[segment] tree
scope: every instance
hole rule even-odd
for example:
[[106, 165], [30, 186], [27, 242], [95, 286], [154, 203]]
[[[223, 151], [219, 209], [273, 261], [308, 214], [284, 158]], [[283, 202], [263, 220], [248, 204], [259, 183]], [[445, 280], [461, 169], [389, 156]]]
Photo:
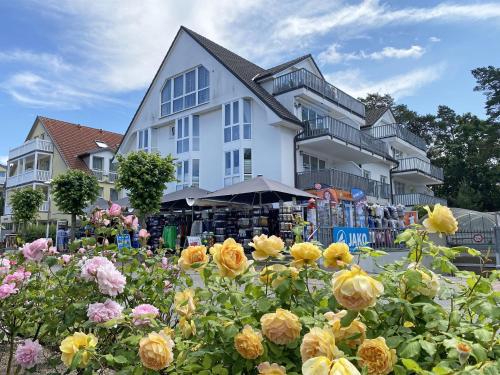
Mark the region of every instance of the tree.
[[69, 171], [54, 178], [51, 185], [54, 200], [59, 209], [63, 212], [71, 215], [71, 239], [74, 241], [76, 229], [76, 221], [77, 215], [83, 215], [86, 207], [97, 199], [99, 191], [99, 187], [97, 179], [92, 175], [80, 170], [69, 170]]
[[467, 180], [463, 180], [460, 185], [456, 197], [452, 200], [452, 204], [457, 207], [480, 211], [483, 205], [482, 202], [482, 197], [480, 193], [475, 189], [471, 185]]
[[21, 224], [23, 228], [23, 232], [25, 232], [28, 224], [32, 222], [37, 218], [37, 214], [45, 197], [43, 193], [39, 190], [30, 187], [18, 190], [13, 193], [10, 199], [10, 203], [12, 210], [15, 222]]
[[158, 153], [149, 153], [142, 151], [129, 153], [125, 156], [119, 155], [117, 157], [119, 163], [118, 168], [118, 176], [116, 184], [117, 188], [127, 190], [131, 206], [138, 211], [138, 215], [143, 226], [146, 216], [158, 212], [161, 206], [161, 199], [167, 182], [175, 181], [175, 169], [172, 155], [162, 158]]
[[492, 66], [473, 69], [472, 73], [477, 82], [477, 86], [474, 87], [474, 91], [483, 91], [487, 98], [485, 105], [486, 113], [490, 116], [490, 120], [496, 122], [500, 121], [500, 68], [496, 68]]
[[386, 94], [382, 95], [378, 93], [368, 93], [365, 98], [357, 98], [365, 104], [367, 110], [379, 108], [392, 108], [394, 105], [394, 100], [390, 94]]

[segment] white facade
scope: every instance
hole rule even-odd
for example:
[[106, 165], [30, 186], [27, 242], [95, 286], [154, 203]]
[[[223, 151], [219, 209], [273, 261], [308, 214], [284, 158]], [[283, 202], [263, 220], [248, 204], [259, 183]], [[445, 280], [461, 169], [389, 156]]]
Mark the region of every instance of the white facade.
[[[189, 186], [196, 186], [211, 191], [260, 175], [302, 188], [312, 188], [313, 182], [323, 182], [348, 191], [351, 187], [366, 188], [371, 198], [390, 201], [391, 179], [408, 184], [416, 192], [427, 192], [426, 184], [439, 183], [439, 180], [418, 171], [399, 170], [397, 159], [404, 156], [419, 157], [425, 173], [426, 152], [398, 137], [384, 138], [373, 132], [374, 127], [395, 123], [389, 110], [370, 128], [366, 128], [364, 105], [358, 101], [324, 81], [318, 68], [309, 55], [284, 68], [260, 72], [249, 82], [241, 77], [246, 69], [261, 69], [245, 60], [226, 55], [222, 48], [185, 28], [181, 28], [131, 123], [118, 152], [124, 154], [141, 149], [166, 155], [171, 154], [176, 158], [178, 182], [168, 184], [167, 193]], [[271, 100], [277, 100], [285, 109], [276, 109]], [[259, 92], [263, 87], [271, 97], [269, 100]], [[395, 157], [394, 149], [403, 152]], [[251, 87], [255, 83], [261, 86], [257, 89]], [[181, 102], [189, 108], [181, 108]]]

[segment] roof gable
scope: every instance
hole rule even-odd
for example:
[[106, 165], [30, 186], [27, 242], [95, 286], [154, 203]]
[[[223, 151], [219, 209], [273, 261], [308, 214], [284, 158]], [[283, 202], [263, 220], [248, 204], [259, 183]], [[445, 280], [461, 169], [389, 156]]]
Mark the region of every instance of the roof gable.
[[265, 71], [254, 78], [256, 82], [274, 75], [295, 65], [305, 60], [309, 59], [313, 66], [314, 66], [321, 77], [324, 78], [323, 74], [316, 63], [311, 54], [307, 54], [278, 65], [270, 68]]
[[62, 158], [68, 167], [72, 169], [88, 170], [88, 167], [80, 156], [96, 149], [96, 141], [101, 141], [107, 143], [114, 151], [118, 146], [122, 139], [122, 135], [117, 133], [89, 127], [39, 116], [36, 118], [43, 125]]
[[378, 107], [380, 108], [376, 108], [368, 109], [366, 110], [365, 119], [365, 125], [363, 126], [371, 126], [375, 124], [387, 111], [390, 111], [390, 108], [386, 107]]

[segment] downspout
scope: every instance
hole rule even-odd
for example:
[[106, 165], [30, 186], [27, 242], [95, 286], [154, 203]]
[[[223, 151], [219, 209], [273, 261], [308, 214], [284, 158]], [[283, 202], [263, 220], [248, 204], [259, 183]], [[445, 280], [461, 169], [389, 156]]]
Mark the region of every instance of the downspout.
[[297, 145], [297, 141], [299, 136], [304, 133], [304, 130], [303, 130], [299, 132], [294, 136], [293, 149], [294, 155], [294, 187], [297, 188], [298, 188], [297, 183], [298, 182], [297, 175], [297, 150], [298, 152]]
[[393, 185], [392, 177], [393, 171], [394, 170], [399, 167], [399, 161], [396, 160], [396, 165], [390, 169], [389, 182], [390, 180], [390, 203], [393, 204], [394, 204], [394, 200]]

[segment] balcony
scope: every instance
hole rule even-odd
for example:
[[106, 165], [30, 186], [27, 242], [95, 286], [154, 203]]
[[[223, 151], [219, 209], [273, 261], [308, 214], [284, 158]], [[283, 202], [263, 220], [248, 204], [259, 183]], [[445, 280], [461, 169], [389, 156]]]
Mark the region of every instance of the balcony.
[[[39, 212], [48, 212], [49, 208], [49, 203], [48, 201], [44, 201], [40, 207], [39, 210]], [[5, 207], [4, 215], [6, 216], [14, 214], [13, 213], [12, 207], [8, 204], [6, 202]]]
[[111, 183], [115, 183], [115, 180], [116, 182], [118, 176], [116, 172], [109, 172], [108, 177], [109, 182]]
[[53, 151], [53, 146], [52, 142], [48, 140], [44, 140], [37, 138], [26, 142], [20, 146], [14, 148], [9, 151], [9, 160], [17, 158], [23, 155], [28, 154], [35, 151], [40, 151], [52, 153]]
[[406, 206], [427, 205], [434, 205], [436, 204], [447, 205], [447, 200], [437, 197], [421, 193], [411, 193], [407, 194], [394, 194], [393, 204], [401, 204]]
[[20, 174], [12, 176], [7, 177], [6, 184], [7, 188], [24, 184], [36, 182], [45, 182], [51, 179], [51, 171], [41, 170], [30, 170]]
[[442, 183], [444, 178], [443, 169], [439, 167], [437, 167], [426, 161], [417, 157], [409, 157], [409, 158], [398, 159], [399, 164], [397, 168], [392, 171], [393, 175], [400, 177], [415, 183], [422, 183], [428, 185]]
[[390, 185], [382, 183], [378, 181], [370, 179], [364, 177], [333, 169], [323, 169], [325, 170], [299, 172], [297, 175], [297, 188], [302, 189], [312, 189], [318, 183], [339, 189], [349, 191], [353, 188], [361, 189], [367, 195], [379, 198], [390, 199]]
[[300, 141], [313, 140], [311, 139], [326, 137], [336, 141], [338, 147], [332, 147], [332, 142], [326, 142], [322, 145], [320, 140], [315, 141], [315, 148], [324, 148], [324, 150], [319, 150], [330, 154], [338, 153], [340, 158], [360, 162], [371, 162], [378, 161], [382, 158], [393, 160], [388, 151], [388, 147], [386, 143], [364, 132], [341, 121], [328, 116], [324, 116], [313, 121], [308, 121], [304, 122], [305, 130], [298, 135], [297, 140]]
[[305, 69], [301, 69], [280, 76], [275, 78], [273, 84], [273, 94], [277, 95], [285, 92], [301, 88], [308, 89], [325, 98], [337, 105], [365, 119], [365, 107], [363, 103], [339, 89], [329, 83], [322, 78]]
[[110, 183], [114, 183], [116, 181], [117, 177], [117, 173], [115, 172], [110, 172], [107, 174], [105, 174], [105, 171], [101, 170], [91, 170], [92, 174], [96, 177], [99, 182], [103, 182], [106, 181]]
[[383, 139], [387, 138], [396, 137], [424, 151], [428, 150], [427, 149], [427, 145], [425, 141], [420, 137], [410, 131], [399, 124], [388, 124], [386, 125], [376, 126], [362, 131], [365, 132], [378, 139]]

